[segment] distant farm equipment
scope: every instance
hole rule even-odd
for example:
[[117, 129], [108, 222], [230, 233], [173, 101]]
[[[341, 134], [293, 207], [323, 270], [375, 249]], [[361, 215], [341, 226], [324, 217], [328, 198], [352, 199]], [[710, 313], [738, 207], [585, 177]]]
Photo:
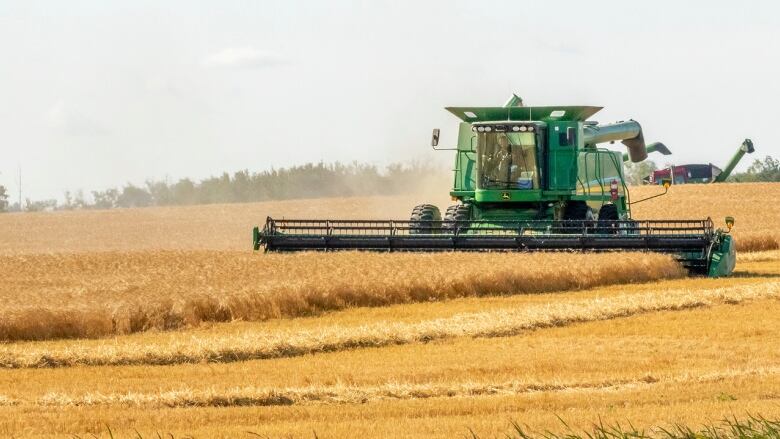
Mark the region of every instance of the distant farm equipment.
[[749, 139], [745, 139], [735, 154], [723, 169], [711, 164], [696, 164], [674, 165], [654, 171], [651, 175], [647, 177], [646, 182], [650, 184], [657, 184], [661, 185], [665, 181], [669, 181], [673, 184], [714, 183], [725, 182], [734, 170], [736, 166], [746, 153], [751, 155], [754, 151], [753, 142]]

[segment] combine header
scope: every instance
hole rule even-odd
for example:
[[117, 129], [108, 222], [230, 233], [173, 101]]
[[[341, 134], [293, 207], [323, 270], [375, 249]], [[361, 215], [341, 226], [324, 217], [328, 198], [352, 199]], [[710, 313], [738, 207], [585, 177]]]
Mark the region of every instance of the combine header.
[[[716, 229], [711, 219], [635, 220], [631, 218], [631, 205], [645, 200], [631, 201], [624, 177], [622, 153], [598, 147], [600, 143], [620, 141], [627, 147], [627, 158], [636, 163], [646, 159], [648, 151], [669, 152], [662, 143], [646, 145], [640, 124], [632, 120], [602, 125], [587, 119], [602, 108], [585, 106], [525, 107], [519, 97], [513, 96], [504, 107], [447, 107], [449, 111], [460, 119], [457, 148], [447, 149], [455, 152], [454, 184], [450, 194], [458, 203], [447, 208], [443, 216], [435, 205], [421, 204], [413, 209], [409, 220], [304, 220], [268, 218], [263, 228], [255, 227], [253, 237], [255, 251], [265, 246], [266, 251], [337, 250], [402, 251], [652, 251], [672, 254], [692, 273], [716, 277], [728, 275], [733, 271], [736, 257], [733, 239], [729, 234], [734, 218], [726, 218], [727, 230]], [[439, 129], [433, 131], [432, 147], [438, 147]]]

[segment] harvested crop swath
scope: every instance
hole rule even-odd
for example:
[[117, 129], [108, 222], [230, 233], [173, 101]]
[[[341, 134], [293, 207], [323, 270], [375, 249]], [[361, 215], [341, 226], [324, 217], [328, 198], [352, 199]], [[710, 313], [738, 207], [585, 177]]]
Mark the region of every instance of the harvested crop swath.
[[104, 340], [75, 341], [66, 345], [40, 347], [33, 344], [10, 344], [0, 348], [0, 366], [8, 368], [47, 367], [64, 367], [82, 365], [164, 365], [203, 362], [227, 362], [288, 357], [368, 347], [376, 347], [425, 342], [456, 337], [499, 337], [516, 335], [528, 331], [592, 321], [613, 319], [651, 312], [680, 310], [724, 304], [736, 304], [744, 301], [780, 297], [780, 282], [769, 282], [757, 285], [743, 285], [705, 290], [678, 289], [655, 293], [638, 293], [580, 300], [563, 300], [548, 304], [483, 312], [458, 314], [454, 316], [411, 323], [381, 322], [360, 326], [333, 325], [320, 327], [315, 330], [263, 333], [252, 331], [230, 335], [193, 335], [180, 338], [170, 337], [168, 342], [157, 343]]
[[5, 341], [89, 337], [131, 333], [151, 329], [167, 330], [195, 326], [201, 323], [237, 320], [259, 321], [268, 319], [316, 315], [323, 312], [361, 306], [378, 306], [476, 296], [538, 293], [680, 277], [685, 273], [670, 257], [656, 254], [494, 254], [457, 253], [435, 254], [368, 254], [364, 253], [265, 255], [242, 252], [161, 252], [146, 252], [0, 256], [1, 305], [0, 338]]
[[384, 400], [399, 400], [464, 397], [513, 395], [532, 392], [563, 392], [570, 391], [591, 392], [608, 391], [671, 383], [714, 382], [743, 377], [759, 377], [778, 374], [780, 367], [744, 369], [710, 373], [700, 376], [687, 374], [660, 379], [651, 375], [634, 378], [595, 382], [534, 382], [516, 381], [492, 383], [488, 382], [438, 383], [389, 383], [381, 385], [361, 386], [343, 384], [284, 388], [242, 387], [226, 389], [192, 389], [188, 388], [150, 393], [129, 392], [121, 393], [105, 393], [93, 392], [79, 395], [51, 392], [34, 400], [15, 400], [0, 396], [0, 405], [37, 405], [55, 407], [112, 405], [157, 408], [190, 407], [222, 407], [336, 404], [362, 404]]

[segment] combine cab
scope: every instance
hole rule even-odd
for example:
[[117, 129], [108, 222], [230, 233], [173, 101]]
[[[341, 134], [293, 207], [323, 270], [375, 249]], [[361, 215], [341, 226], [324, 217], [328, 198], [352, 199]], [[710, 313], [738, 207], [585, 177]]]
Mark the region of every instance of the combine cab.
[[[634, 162], [645, 160], [649, 149], [668, 153], [664, 144], [645, 145], [642, 127], [633, 120], [603, 125], [587, 120], [602, 107], [575, 106], [527, 107], [514, 95], [504, 107], [448, 107], [449, 111], [460, 119], [457, 148], [448, 149], [455, 152], [454, 184], [450, 194], [457, 203], [447, 208], [443, 214], [435, 205], [423, 204], [414, 207], [409, 220], [284, 220], [268, 218], [264, 227], [254, 229], [254, 248], [269, 251], [332, 250], [413, 251], [650, 251], [673, 254], [691, 273], [713, 276], [730, 275], [735, 265], [734, 242], [729, 232], [734, 220], [727, 217], [727, 230], [716, 229], [710, 219], [685, 220], [639, 221], [631, 218], [631, 205], [644, 200], [631, 202], [624, 178], [622, 153], [598, 147], [600, 143], [621, 141], [628, 149], [626, 158]], [[438, 147], [439, 129], [433, 132], [432, 146]]]

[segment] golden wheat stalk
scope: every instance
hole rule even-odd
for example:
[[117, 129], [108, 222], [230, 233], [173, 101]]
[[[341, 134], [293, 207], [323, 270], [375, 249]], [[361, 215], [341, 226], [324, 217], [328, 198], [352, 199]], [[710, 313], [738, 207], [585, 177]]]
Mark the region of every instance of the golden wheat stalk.
[[287, 357], [358, 348], [414, 343], [456, 337], [491, 337], [516, 335], [526, 331], [590, 321], [605, 320], [657, 311], [689, 309], [780, 296], [780, 282], [768, 282], [757, 285], [744, 285], [695, 291], [687, 289], [672, 290], [655, 293], [627, 294], [598, 298], [564, 301], [541, 305], [534, 305], [519, 309], [467, 313], [414, 323], [381, 322], [353, 327], [337, 325], [296, 332], [261, 333], [250, 331], [235, 335], [202, 335], [173, 338], [167, 343], [110, 342], [106, 341], [74, 342], [65, 347], [36, 348], [35, 344], [7, 345], [0, 348], [0, 365], [9, 368], [32, 367], [60, 367], [80, 365], [161, 365], [194, 362], [226, 362]]
[[335, 254], [309, 253], [294, 255], [258, 255], [240, 252], [183, 252], [161, 251], [77, 255], [65, 254], [0, 257], [0, 284], [3, 288], [0, 305], [0, 341], [92, 338], [154, 329], [167, 330], [196, 326], [202, 323], [238, 320], [252, 321], [313, 315], [347, 308], [445, 300], [462, 297], [537, 293], [587, 288], [612, 284], [642, 282], [684, 276], [683, 269], [668, 256], [655, 254], [591, 254], [569, 253], [520, 254], [493, 253], [381, 254], [352, 252]]
[[758, 251], [750, 253], [740, 253], [736, 256], [738, 256], [738, 262], [761, 262], [780, 261], [780, 251], [776, 250], [769, 250], [767, 251]]

